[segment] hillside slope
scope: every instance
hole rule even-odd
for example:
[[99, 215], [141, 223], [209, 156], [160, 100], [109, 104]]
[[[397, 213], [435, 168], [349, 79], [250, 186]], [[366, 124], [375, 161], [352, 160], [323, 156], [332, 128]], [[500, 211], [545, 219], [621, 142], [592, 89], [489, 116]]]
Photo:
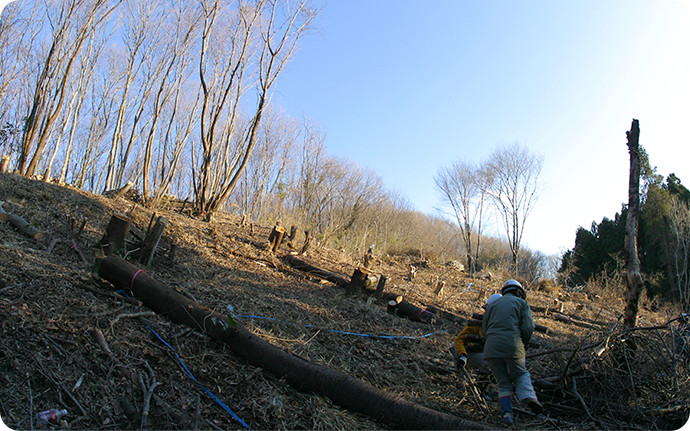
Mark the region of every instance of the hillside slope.
[[[322, 395], [298, 392], [282, 378], [233, 355], [229, 347], [190, 328], [176, 324], [113, 292], [112, 286], [92, 274], [100, 250], [97, 246], [113, 213], [127, 213], [133, 221], [132, 233], [127, 239], [127, 258], [134, 257], [154, 211], [127, 199], [93, 195], [76, 189], [31, 180], [12, 174], [0, 174], [0, 199], [6, 212], [18, 215], [47, 234], [44, 242], [27, 237], [9, 223], [0, 223], [0, 417], [12, 429], [49, 428], [36, 422], [35, 413], [52, 408], [69, 410], [62, 427], [74, 429], [140, 429], [143, 423], [150, 429], [245, 429], [233, 414], [255, 429], [386, 429], [389, 425], [343, 409]], [[334, 369], [412, 402], [489, 426], [503, 426], [496, 402], [488, 402], [489, 412], [473, 394], [467, 379], [455, 373], [448, 347], [460, 328], [439, 317], [430, 324], [412, 321], [386, 312], [386, 303], [368, 300], [366, 295], [348, 296], [342, 288], [291, 267], [283, 258], [292, 251], [284, 244], [274, 255], [265, 248], [271, 227], [244, 226], [232, 215], [220, 214], [210, 222], [199, 221], [172, 205], [154, 210], [170, 220], [151, 267], [140, 266], [148, 275], [212, 310], [227, 314], [231, 308], [237, 323], [264, 340], [310, 362]], [[528, 300], [535, 309], [535, 323], [548, 327], [548, 334], [536, 333], [527, 364], [548, 412], [540, 418], [518, 410], [517, 429], [677, 428], [687, 420], [688, 358], [670, 350], [673, 323], [662, 329], [634, 331], [637, 351], [626, 349], [617, 322], [624, 305], [619, 297], [604, 294], [592, 300], [582, 293], [549, 293], [530, 290]], [[472, 278], [454, 267], [407, 257], [382, 256], [373, 271], [387, 276], [386, 292], [399, 294], [421, 309], [433, 304], [467, 319], [480, 310], [485, 298], [497, 291], [504, 279]], [[348, 279], [360, 262], [360, 257], [314, 245], [302, 260]], [[663, 325], [671, 316], [644, 310], [640, 326]], [[488, 397], [496, 398], [495, 386], [472, 376]], [[420, 266], [414, 281], [406, 279], [410, 263]], [[447, 282], [441, 295], [434, 294], [437, 279]], [[597, 347], [608, 347], [597, 357]], [[83, 232], [72, 242], [83, 224]]]

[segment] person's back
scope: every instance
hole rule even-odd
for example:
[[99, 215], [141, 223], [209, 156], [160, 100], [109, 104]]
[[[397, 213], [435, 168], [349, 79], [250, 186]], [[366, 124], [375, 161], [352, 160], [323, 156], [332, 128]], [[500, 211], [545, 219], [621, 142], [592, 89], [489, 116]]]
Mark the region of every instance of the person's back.
[[485, 338], [484, 358], [525, 358], [525, 347], [530, 341], [534, 327], [533, 317], [529, 306], [525, 300], [513, 295], [504, 295], [488, 306], [484, 315], [482, 332]]
[[499, 402], [503, 411], [505, 423], [510, 426], [514, 422], [511, 398], [514, 390], [521, 402], [526, 404], [536, 413], [540, 413], [543, 408], [537, 397], [532, 385], [530, 375], [526, 368], [525, 346], [529, 344], [534, 328], [534, 323], [532, 313], [526, 301], [526, 292], [518, 281], [510, 279], [503, 286], [501, 290], [502, 297], [498, 299], [488, 306], [483, 318], [482, 332], [485, 337], [484, 356], [497, 382]]

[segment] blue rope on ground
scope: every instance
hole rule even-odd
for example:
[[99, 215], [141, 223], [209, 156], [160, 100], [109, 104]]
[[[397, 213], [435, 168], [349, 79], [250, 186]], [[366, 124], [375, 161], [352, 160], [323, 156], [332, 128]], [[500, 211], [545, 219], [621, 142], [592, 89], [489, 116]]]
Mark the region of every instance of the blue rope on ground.
[[[164, 344], [173, 352], [185, 371], [199, 386], [205, 392], [219, 405], [235, 419], [246, 428], [250, 430], [250, 426], [247, 424], [234, 412], [221, 400], [199, 382], [187, 367], [174, 348], [168, 343], [152, 328], [148, 325], [146, 325], [149, 330]], [[129, 296], [124, 290], [120, 290], [115, 293], [120, 293], [129, 298]]]
[[[335, 333], [347, 335], [351, 335], [364, 337], [386, 339], [419, 339], [429, 337], [433, 335], [450, 332], [447, 330], [443, 330], [425, 334], [420, 336], [409, 336], [387, 335], [381, 335], [357, 333], [332, 329], [324, 329], [311, 325], [307, 324], [301, 326], [316, 329], [321, 329]], [[235, 317], [253, 319], [269, 320], [288, 324], [297, 325], [291, 322], [283, 321], [274, 318], [261, 316], [249, 315], [240, 315]]]
[[235, 413], [221, 400], [201, 384], [195, 377], [187, 367], [173, 347], [168, 343], [154, 330], [150, 326], [146, 325], [156, 337], [169, 348], [175, 355], [185, 371], [199, 386], [202, 389], [218, 404], [235, 419], [242, 424], [245, 428], [250, 429], [249, 425], [248, 425]]

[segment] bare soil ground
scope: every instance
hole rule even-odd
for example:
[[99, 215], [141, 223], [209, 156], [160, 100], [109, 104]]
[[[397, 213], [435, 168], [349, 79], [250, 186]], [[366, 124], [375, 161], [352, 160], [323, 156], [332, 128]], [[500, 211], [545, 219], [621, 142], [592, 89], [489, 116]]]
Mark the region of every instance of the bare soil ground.
[[[416, 322], [388, 313], [384, 303], [346, 295], [344, 289], [293, 268], [282, 259], [291, 251], [285, 244], [275, 254], [265, 249], [271, 226], [243, 226], [236, 217], [221, 213], [210, 222], [198, 220], [176, 205], [151, 210], [128, 198], [111, 198], [8, 174], [0, 174], [0, 199], [6, 212], [18, 215], [47, 234], [42, 243], [23, 234], [11, 224], [0, 222], [0, 417], [11, 429], [142, 429], [142, 422], [148, 429], [245, 429], [221, 404], [254, 429], [388, 429], [388, 425], [340, 407], [321, 395], [298, 392], [282, 379], [233, 355], [228, 347], [189, 328], [178, 325], [118, 296], [110, 285], [92, 274], [100, 250], [97, 246], [113, 213], [127, 213], [134, 221], [127, 245], [128, 258], [133, 257], [154, 213], [170, 219], [152, 266], [142, 268], [151, 276], [213, 310], [228, 312], [230, 306], [238, 322], [256, 335], [300, 357], [340, 371], [413, 402], [492, 427], [503, 428], [493, 383], [473, 373], [472, 382], [455, 372], [449, 347], [460, 327], [440, 317], [431, 324]], [[550, 331], [533, 335], [536, 346], [528, 349], [528, 366], [547, 411], [538, 417], [519, 407], [515, 429], [677, 429], [688, 420], [689, 364], [679, 345], [684, 339], [672, 314], [642, 309], [639, 327], [652, 328], [623, 333], [619, 319], [624, 304], [620, 295], [528, 291], [528, 300], [535, 309], [535, 322]], [[387, 275], [386, 292], [397, 292], [422, 309], [433, 304], [467, 319], [481, 310], [484, 299], [498, 290], [507, 274], [476, 278], [443, 263], [423, 262], [413, 282], [407, 279], [409, 264], [420, 264], [420, 258], [381, 256], [374, 272]], [[361, 257], [313, 245], [302, 260], [349, 279]], [[38, 411], [67, 408], [68, 414], [59, 425], [40, 424], [35, 417]], [[489, 398], [488, 411], [470, 389], [473, 385]], [[447, 282], [441, 295], [434, 294], [438, 279]], [[411, 337], [394, 339], [341, 333]], [[554, 310], [575, 321], [556, 320]], [[100, 332], [110, 352], [94, 336]], [[84, 230], [75, 242], [71, 241], [83, 223]]]

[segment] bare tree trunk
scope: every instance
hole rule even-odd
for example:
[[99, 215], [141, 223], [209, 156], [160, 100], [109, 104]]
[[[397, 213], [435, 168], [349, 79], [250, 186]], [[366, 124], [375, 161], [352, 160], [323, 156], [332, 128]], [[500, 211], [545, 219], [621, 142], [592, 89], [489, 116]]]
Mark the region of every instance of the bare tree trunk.
[[[22, 143], [22, 148], [20, 160], [20, 172], [28, 177], [32, 176], [40, 159], [47, 141], [48, 134], [62, 109], [67, 90], [67, 82], [70, 76], [74, 63], [78, 57], [83, 44], [88, 38], [93, 36], [94, 32], [105, 19], [119, 4], [122, 0], [118, 0], [109, 9], [106, 1], [97, 1], [89, 11], [82, 27], [77, 30], [77, 35], [64, 52], [64, 63], [62, 57], [54, 60], [56, 55], [62, 54], [57, 52], [67, 33], [66, 29], [71, 18], [81, 4], [81, 1], [69, 6], [61, 30], [55, 33], [52, 46], [34, 93], [34, 98]], [[27, 166], [33, 141], [36, 140], [36, 147]], [[58, 74], [58, 69], [64, 64], [64, 67]], [[97, 15], [102, 11], [102, 16]]]
[[307, 361], [263, 340], [235, 322], [229, 321], [228, 316], [209, 310], [159, 282], [125, 261], [115, 256], [109, 256], [100, 263], [99, 275], [114, 284], [116, 289], [126, 289], [152, 309], [176, 323], [181, 323], [201, 331], [216, 340], [228, 344], [233, 352], [250, 363], [286, 380], [293, 387], [302, 392], [320, 394], [329, 398], [336, 404], [346, 409], [366, 415], [396, 428], [413, 429], [487, 429], [484, 425], [466, 420], [421, 406], [384, 391], [341, 372]]
[[639, 213], [639, 191], [640, 169], [639, 146], [639, 120], [633, 119], [630, 131], [626, 132], [630, 157], [629, 194], [628, 212], [626, 223], [626, 232], [624, 245], [625, 253], [626, 282], [627, 286], [626, 305], [624, 315], [624, 328], [631, 328], [636, 326], [638, 307], [642, 284], [642, 280], [637, 245], [637, 237]]

